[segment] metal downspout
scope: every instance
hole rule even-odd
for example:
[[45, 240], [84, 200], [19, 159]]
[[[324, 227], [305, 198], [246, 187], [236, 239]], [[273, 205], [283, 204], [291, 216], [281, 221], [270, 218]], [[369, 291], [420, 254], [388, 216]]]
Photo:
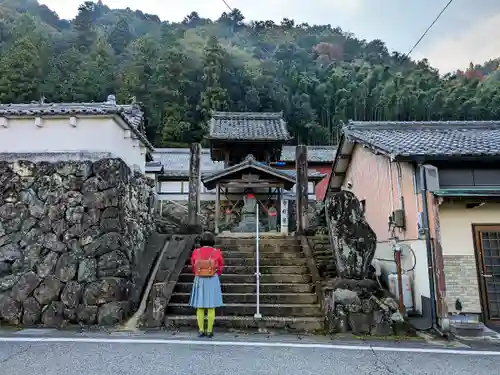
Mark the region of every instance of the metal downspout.
[[439, 331], [437, 324], [437, 312], [436, 301], [435, 280], [433, 248], [431, 243], [427, 196], [427, 186], [425, 173], [423, 165], [419, 164], [421, 188], [421, 192], [423, 217], [423, 228], [425, 235], [426, 248], [427, 252], [428, 271], [431, 305], [431, 318], [432, 326], [428, 328], [433, 328]]

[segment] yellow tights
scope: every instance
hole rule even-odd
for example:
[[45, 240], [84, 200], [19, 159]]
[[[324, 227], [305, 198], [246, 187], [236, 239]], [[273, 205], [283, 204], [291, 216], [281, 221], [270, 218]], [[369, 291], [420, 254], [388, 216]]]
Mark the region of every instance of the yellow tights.
[[[197, 320], [199, 331], [200, 332], [205, 332], [204, 326], [205, 326], [205, 309], [199, 308], [196, 311]], [[206, 309], [207, 311], [208, 322], [207, 327], [207, 333], [211, 333], [213, 332], [213, 328], [215, 317], [215, 308], [208, 308], [210, 309]]]

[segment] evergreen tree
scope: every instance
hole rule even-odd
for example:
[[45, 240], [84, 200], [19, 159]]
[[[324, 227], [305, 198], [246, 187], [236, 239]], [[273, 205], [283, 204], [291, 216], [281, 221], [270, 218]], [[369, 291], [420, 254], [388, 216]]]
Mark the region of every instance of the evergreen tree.
[[426, 59], [416, 62], [397, 52], [390, 53], [382, 40], [365, 41], [330, 25], [297, 24], [293, 19], [284, 19], [278, 24], [270, 20], [260, 20], [244, 24], [244, 17], [237, 8], [213, 22], [192, 11], [181, 23], [161, 22], [156, 16], [128, 9], [111, 9], [99, 1], [86, 1], [79, 8], [76, 18], [71, 21], [60, 20], [50, 9], [32, 0], [0, 0], [0, 101], [17, 103], [40, 100], [41, 95], [54, 102], [79, 102], [102, 101], [111, 93], [116, 93], [120, 103], [140, 102], [146, 117], [146, 133], [156, 146], [185, 145], [203, 138], [212, 111], [282, 111], [295, 140], [312, 144], [336, 144], [342, 126], [347, 120], [408, 121], [437, 120], [500, 120], [500, 59], [493, 59], [482, 64], [475, 62], [455, 72], [441, 76]]
[[97, 4], [91, 1], [87, 1], [79, 6], [77, 15], [74, 20], [74, 27], [77, 33], [77, 37], [76, 42], [80, 48], [88, 49], [95, 40], [95, 32], [93, 23], [94, 13], [96, 10]]
[[124, 52], [126, 48], [133, 38], [128, 22], [125, 18], [121, 18], [111, 32], [107, 40], [114, 50], [116, 54], [120, 54]]
[[0, 103], [24, 103], [40, 99], [40, 92], [42, 64], [38, 48], [34, 45], [28, 37], [15, 40], [10, 49], [0, 58]]
[[[218, 41], [216, 37], [211, 37], [206, 44], [203, 62], [204, 67], [203, 72], [202, 81], [204, 85], [204, 89], [201, 94], [199, 108], [203, 122], [207, 122], [210, 117], [212, 111], [222, 111], [227, 109], [228, 101], [228, 97], [227, 90], [221, 87], [221, 79], [224, 72], [224, 63], [225, 53]], [[201, 131], [203, 128], [199, 128], [194, 131]]]

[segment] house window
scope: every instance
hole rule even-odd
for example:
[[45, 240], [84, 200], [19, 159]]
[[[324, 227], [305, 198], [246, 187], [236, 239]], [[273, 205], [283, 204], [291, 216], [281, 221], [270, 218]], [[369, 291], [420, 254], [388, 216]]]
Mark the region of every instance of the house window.
[[177, 181], [168, 181], [166, 182], [162, 182], [161, 185], [161, 193], [170, 194], [179, 194], [183, 192], [183, 182]]

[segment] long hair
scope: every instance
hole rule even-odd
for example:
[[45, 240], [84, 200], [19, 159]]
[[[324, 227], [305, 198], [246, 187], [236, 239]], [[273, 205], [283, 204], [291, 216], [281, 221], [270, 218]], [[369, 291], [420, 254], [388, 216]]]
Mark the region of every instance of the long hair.
[[215, 245], [215, 235], [211, 232], [207, 231], [202, 234], [202, 235], [199, 242], [200, 246], [205, 247], [214, 247]]

